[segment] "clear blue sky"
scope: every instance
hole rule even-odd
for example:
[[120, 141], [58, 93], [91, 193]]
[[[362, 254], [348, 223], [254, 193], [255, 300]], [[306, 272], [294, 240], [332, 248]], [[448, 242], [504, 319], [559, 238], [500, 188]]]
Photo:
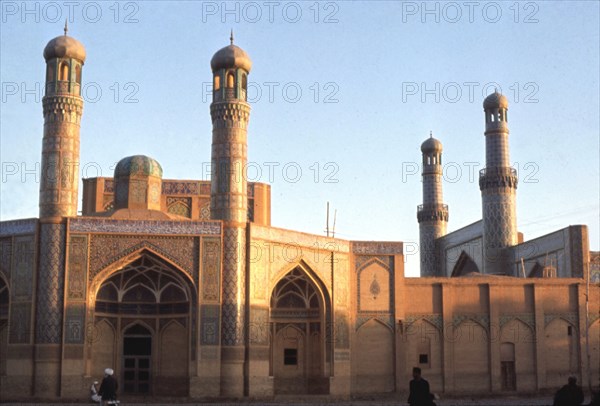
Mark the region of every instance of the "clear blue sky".
[[[110, 176], [118, 159], [135, 154], [147, 154], [162, 163], [165, 178], [207, 179], [206, 163], [210, 162], [211, 125], [209, 111], [210, 57], [229, 42], [229, 30], [234, 29], [235, 43], [247, 51], [254, 63], [250, 78], [251, 115], [249, 133], [250, 178], [272, 184], [272, 225], [323, 235], [327, 200], [337, 212], [336, 237], [354, 240], [393, 240], [413, 244], [419, 241], [415, 207], [421, 203], [420, 145], [431, 131], [444, 145], [444, 200], [450, 207], [449, 232], [481, 219], [481, 202], [476, 173], [485, 163], [483, 98], [497, 86], [509, 98], [510, 158], [519, 171], [517, 211], [519, 229], [529, 239], [572, 224], [588, 224], [591, 249], [599, 250], [600, 147], [599, 142], [599, 1], [505, 2], [201, 2], [38, 2], [2, 1], [1, 6], [1, 66], [2, 97], [0, 121], [2, 173], [0, 211], [1, 220], [38, 216], [38, 183], [34, 171], [40, 160], [43, 125], [41, 98], [45, 66], [41, 51], [49, 40], [62, 33], [65, 18], [70, 18], [70, 34], [85, 45], [88, 55], [83, 72], [85, 106], [81, 129], [81, 163], [84, 177]], [[418, 275], [418, 255], [407, 255], [407, 275]]]

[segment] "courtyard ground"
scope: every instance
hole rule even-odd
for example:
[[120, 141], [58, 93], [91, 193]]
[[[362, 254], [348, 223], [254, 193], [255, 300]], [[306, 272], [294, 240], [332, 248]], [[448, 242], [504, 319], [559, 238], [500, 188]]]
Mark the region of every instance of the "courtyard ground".
[[[247, 400], [222, 402], [222, 401], [211, 401], [196, 403], [192, 402], [164, 400], [129, 401], [122, 399], [121, 406], [166, 406], [170, 405], [185, 406], [205, 405], [218, 406], [258, 405], [281, 406], [304, 406], [337, 405], [376, 406], [399, 405], [407, 405], [405, 397], [378, 397], [355, 399], [334, 399], [322, 397], [278, 397], [271, 400]], [[490, 398], [476, 398], [470, 397], [441, 399], [436, 401], [437, 406], [474, 406], [478, 405], [485, 406], [533, 406], [552, 405], [552, 396], [545, 396], [535, 397], [512, 397]], [[5, 403], [0, 401], [5, 406], [33, 406], [37, 405], [44, 406], [82, 405], [89, 406], [95, 403], [74, 403], [70, 402], [60, 403], [55, 402], [51, 403]], [[589, 404], [589, 396], [585, 397], [584, 405]]]

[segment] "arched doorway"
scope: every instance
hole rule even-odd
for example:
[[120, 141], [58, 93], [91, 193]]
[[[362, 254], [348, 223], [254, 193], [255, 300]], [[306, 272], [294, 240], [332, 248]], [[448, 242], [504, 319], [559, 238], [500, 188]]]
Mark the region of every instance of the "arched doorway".
[[101, 371], [107, 367], [112, 367], [121, 383], [122, 393], [138, 395], [153, 395], [162, 394], [187, 396], [189, 392], [189, 363], [192, 352], [192, 333], [191, 322], [194, 314], [195, 290], [192, 283], [178, 270], [151, 252], [144, 252], [135, 260], [114, 273], [101, 284], [96, 296], [94, 320], [96, 335], [92, 350], [92, 372]]
[[297, 267], [283, 277], [277, 284], [273, 290], [271, 298], [271, 372], [274, 377], [274, 392], [278, 394], [329, 393], [328, 380], [325, 376], [327, 355], [331, 350], [330, 345], [325, 339], [326, 316], [328, 312], [328, 302], [326, 297], [316, 285], [301, 268]]
[[140, 324], [136, 324], [124, 330], [123, 341], [123, 392], [144, 394], [150, 392], [150, 384], [152, 353], [152, 332], [147, 328]]

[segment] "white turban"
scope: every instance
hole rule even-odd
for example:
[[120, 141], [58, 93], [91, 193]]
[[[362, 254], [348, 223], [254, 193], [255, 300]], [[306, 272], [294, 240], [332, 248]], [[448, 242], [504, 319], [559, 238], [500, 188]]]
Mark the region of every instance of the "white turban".
[[109, 368], [106, 368], [104, 371], [105, 375], [113, 375], [114, 372], [113, 369]]

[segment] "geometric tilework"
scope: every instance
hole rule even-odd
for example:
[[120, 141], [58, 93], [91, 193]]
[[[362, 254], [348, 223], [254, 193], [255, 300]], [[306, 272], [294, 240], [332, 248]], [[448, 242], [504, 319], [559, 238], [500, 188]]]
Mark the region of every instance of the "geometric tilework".
[[36, 227], [37, 223], [37, 219], [26, 219], [22, 220], [18, 220], [0, 221], [0, 236], [8, 236], [22, 234], [34, 234]]
[[188, 197], [173, 197], [167, 196], [167, 212], [184, 217], [191, 218], [191, 207], [192, 199]]
[[33, 287], [33, 271], [34, 273], [35, 245], [34, 236], [20, 236], [14, 238], [14, 253], [12, 275], [12, 290], [11, 292], [13, 301], [20, 300], [30, 301], [32, 299]]
[[[379, 321], [393, 329], [394, 325], [393, 304], [394, 300], [394, 296], [392, 287], [394, 282], [393, 276], [394, 270], [394, 257], [390, 255], [371, 256], [365, 255], [355, 255], [355, 270], [357, 274], [356, 285], [357, 283], [356, 298], [358, 313], [354, 323], [354, 328], [356, 332], [364, 324], [370, 320], [374, 319]], [[361, 308], [361, 289], [365, 289], [365, 287], [361, 287], [361, 272], [374, 263], [380, 266], [383, 270], [387, 272], [387, 277], [383, 276], [387, 281], [389, 288], [389, 303], [388, 310], [375, 311], [371, 310], [365, 310]], [[358, 247], [353, 246], [353, 251]], [[372, 288], [374, 286], [370, 286], [366, 288]], [[337, 344], [335, 348], [340, 348]], [[365, 251], [361, 249], [360, 251]]]
[[335, 349], [349, 349], [349, 330], [348, 319], [346, 314], [340, 313], [336, 313], [335, 320]]
[[535, 317], [533, 313], [522, 313], [520, 314], [510, 314], [500, 315], [499, 319], [500, 327], [502, 327], [509, 322], [516, 319], [521, 321], [533, 329], [535, 329]]
[[201, 345], [218, 345], [220, 337], [219, 332], [219, 305], [202, 305], [201, 308], [201, 338], [200, 336]]
[[90, 244], [89, 267], [89, 282], [101, 271], [118, 260], [132, 253], [146, 248], [153, 251], [170, 260], [178, 266], [184, 271], [193, 277], [196, 282], [198, 272], [193, 270], [198, 268], [198, 261], [199, 251], [198, 242], [196, 237], [189, 237], [138, 235], [104, 235], [100, 234], [91, 236]]
[[8, 281], [10, 278], [12, 257], [12, 240], [9, 236], [8, 238], [4, 238], [0, 239], [0, 273], [4, 274], [5, 277]]
[[244, 344], [245, 300], [245, 267], [246, 257], [245, 253], [246, 237], [244, 228], [228, 227], [224, 229], [223, 239], [224, 243], [223, 252], [223, 257], [222, 296], [223, 300], [222, 311], [222, 345], [232, 346]]
[[215, 239], [203, 238], [202, 241], [202, 281], [201, 285], [202, 293], [202, 297], [204, 301], [218, 301], [220, 296], [220, 255], [221, 257], [220, 243], [219, 239]]
[[600, 315], [598, 312], [594, 312], [588, 316], [588, 327], [595, 323], [599, 318], [600, 320]]
[[565, 312], [563, 313], [545, 313], [544, 318], [545, 326], [547, 326], [555, 319], [561, 318], [569, 322], [572, 326], [577, 327], [579, 323], [578, 322], [577, 312]]
[[440, 255], [436, 246], [436, 239], [445, 234], [446, 227], [446, 223], [442, 222], [438, 222], [433, 224], [425, 223], [419, 224], [420, 243], [419, 247], [420, 257], [420, 277], [442, 276], [438, 273], [441, 271], [440, 260]]
[[63, 296], [64, 292], [64, 255], [65, 227], [61, 224], [42, 224], [40, 234], [40, 246], [39, 273], [37, 283], [36, 328], [36, 343], [60, 344], [62, 337]]
[[65, 216], [77, 216], [77, 202], [79, 179], [78, 173], [79, 169], [79, 149], [80, 143], [79, 126], [83, 108], [83, 98], [76, 96], [48, 95], [42, 99], [44, 116], [44, 134], [42, 144], [42, 155], [40, 188], [39, 197], [40, 217]]
[[443, 322], [442, 315], [438, 313], [439, 314], [407, 314], [405, 320], [406, 325], [408, 326], [412, 324], [417, 321], [422, 319], [427, 321], [434, 325], [439, 331], [443, 331]]
[[72, 299], [85, 300], [86, 296], [87, 255], [88, 251], [87, 236], [72, 235], [70, 238], [69, 249], [68, 279], [67, 288], [67, 295], [68, 299]]
[[31, 302], [25, 302], [23, 303], [15, 303], [11, 304], [10, 312], [9, 341], [12, 344], [30, 344], [31, 322]]
[[269, 335], [269, 310], [265, 308], [261, 308], [253, 307], [250, 312], [249, 331], [249, 338], [250, 344], [257, 345], [268, 345]]
[[454, 315], [452, 323], [454, 327], [458, 326], [464, 321], [470, 320], [475, 322], [483, 327], [484, 329], [489, 330], [490, 322], [489, 315], [476, 314], [465, 315], [467, 314], [460, 315]]
[[488, 189], [482, 195], [483, 219], [484, 233], [483, 233], [485, 260], [484, 273], [487, 274], [505, 272], [506, 261], [504, 249], [517, 244], [517, 233], [514, 189], [510, 189], [509, 193], [496, 194], [492, 193], [497, 189]]
[[65, 313], [65, 343], [72, 344], [83, 344], [85, 332], [84, 324], [85, 316], [85, 303], [70, 303], [67, 307]]
[[358, 315], [357, 316], [354, 327], [356, 332], [364, 324], [369, 321], [374, 319], [379, 321], [393, 329], [395, 320], [392, 314], [388, 313], [373, 313], [363, 312]]
[[[361, 308], [361, 280], [360, 275], [363, 270], [372, 264], [376, 263], [387, 272], [388, 285], [390, 289], [393, 285], [393, 273], [394, 271], [393, 256], [358, 256], [357, 254], [355, 262], [355, 269], [357, 273], [357, 306], [359, 313], [365, 312], [376, 314], [389, 314], [393, 308], [393, 303], [394, 299], [393, 294], [393, 289], [390, 290], [388, 311], [377, 311], [365, 310]], [[384, 321], [386, 318], [384, 315]]]
[[389, 270], [393, 268], [393, 257], [387, 256], [382, 255], [378, 256], [356, 255], [355, 265], [355, 269], [358, 274], [361, 270], [369, 265], [374, 262], [378, 262], [384, 269]]
[[217, 235], [221, 235], [221, 222], [197, 221], [185, 221], [187, 222], [175, 221], [139, 220], [92, 219], [90, 218], [74, 218], [69, 221], [70, 232], [112, 233], [134, 233], [159, 234]]
[[354, 254], [361, 255], [393, 255], [402, 254], [403, 250], [403, 244], [400, 242], [382, 242], [360, 241], [351, 241], [351, 250]]

